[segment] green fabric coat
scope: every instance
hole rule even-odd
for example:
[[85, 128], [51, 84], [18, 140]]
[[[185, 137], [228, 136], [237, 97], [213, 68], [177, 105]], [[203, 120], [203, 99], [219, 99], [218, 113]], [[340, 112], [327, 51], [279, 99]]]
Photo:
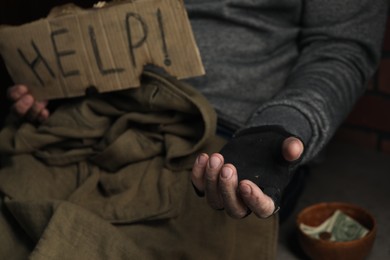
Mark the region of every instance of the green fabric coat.
[[233, 220], [222, 211], [212, 210], [203, 198], [197, 197], [191, 185], [189, 174], [196, 155], [201, 152], [213, 153], [219, 150], [225, 142], [215, 135], [216, 114], [205, 98], [189, 86], [175, 80], [145, 71], [140, 88], [71, 100], [56, 110], [46, 122], [38, 126], [16, 120], [10, 120], [0, 134], [0, 149], [3, 163], [0, 172], [1, 209], [0, 224], [0, 259], [119, 259], [274, 259], [278, 227], [277, 217], [262, 220], [252, 216], [242, 220]]

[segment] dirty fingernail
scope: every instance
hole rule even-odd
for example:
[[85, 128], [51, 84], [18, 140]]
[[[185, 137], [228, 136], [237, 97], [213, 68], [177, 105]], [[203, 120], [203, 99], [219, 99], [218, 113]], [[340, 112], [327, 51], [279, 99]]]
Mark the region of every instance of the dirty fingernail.
[[201, 166], [204, 166], [205, 165], [207, 161], [207, 157], [203, 154], [200, 154], [197, 159], [197, 163]]
[[211, 157], [210, 162], [210, 168], [215, 168], [219, 167], [219, 166], [221, 163], [221, 159], [217, 157], [213, 156], [215, 157]]
[[222, 170], [221, 176], [224, 178], [228, 179], [231, 178], [231, 177], [233, 173], [232, 169], [228, 167], [224, 167]]
[[251, 187], [249, 185], [245, 184], [241, 184], [240, 186], [240, 190], [241, 194], [246, 195], [250, 195], [251, 191]]

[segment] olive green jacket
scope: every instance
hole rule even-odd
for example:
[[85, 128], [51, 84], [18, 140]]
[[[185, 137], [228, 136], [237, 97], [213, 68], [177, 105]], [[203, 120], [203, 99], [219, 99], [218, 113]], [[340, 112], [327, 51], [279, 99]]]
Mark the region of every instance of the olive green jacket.
[[146, 71], [140, 88], [71, 100], [65, 105], [57, 109], [45, 123], [36, 125], [11, 119], [0, 134], [0, 148], [2, 159], [2, 167], [0, 171], [1, 210], [0, 221], [0, 259], [60, 259], [274, 259], [277, 234], [277, 218], [262, 220], [252, 216], [242, 220], [233, 220], [222, 211], [213, 211], [203, 198], [197, 197], [191, 185], [189, 174], [196, 155], [201, 152], [214, 152], [219, 150], [225, 141], [215, 136], [216, 114], [205, 98], [189, 86], [177, 81]]

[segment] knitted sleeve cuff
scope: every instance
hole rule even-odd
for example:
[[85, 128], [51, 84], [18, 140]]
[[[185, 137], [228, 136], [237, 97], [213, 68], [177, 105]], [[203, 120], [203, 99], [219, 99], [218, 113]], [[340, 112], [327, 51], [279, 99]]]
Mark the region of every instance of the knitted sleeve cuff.
[[303, 143], [307, 145], [311, 139], [312, 133], [311, 127], [309, 122], [303, 114], [295, 108], [290, 106], [284, 105], [273, 105], [275, 106], [270, 106], [255, 113], [250, 120], [247, 125], [247, 127], [251, 127], [266, 126], [270, 125], [279, 126], [287, 131], [292, 135], [298, 137]]

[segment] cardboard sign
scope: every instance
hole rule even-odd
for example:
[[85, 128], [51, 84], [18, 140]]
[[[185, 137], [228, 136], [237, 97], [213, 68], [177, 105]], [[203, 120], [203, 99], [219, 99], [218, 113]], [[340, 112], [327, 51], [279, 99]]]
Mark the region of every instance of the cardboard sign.
[[74, 6], [65, 6], [52, 12], [47, 18], [19, 26], [2, 26], [0, 30], [0, 53], [14, 82], [28, 85], [33, 95], [38, 99], [49, 99], [80, 96], [84, 95], [87, 88], [94, 87], [100, 92], [104, 92], [136, 87], [140, 85], [139, 79], [145, 65], [150, 64], [160, 67], [169, 74], [179, 79], [195, 76], [203, 75], [204, 71], [200, 57], [192, 32], [185, 8], [182, 0], [133, 0], [116, 2], [101, 8], [81, 9]]

